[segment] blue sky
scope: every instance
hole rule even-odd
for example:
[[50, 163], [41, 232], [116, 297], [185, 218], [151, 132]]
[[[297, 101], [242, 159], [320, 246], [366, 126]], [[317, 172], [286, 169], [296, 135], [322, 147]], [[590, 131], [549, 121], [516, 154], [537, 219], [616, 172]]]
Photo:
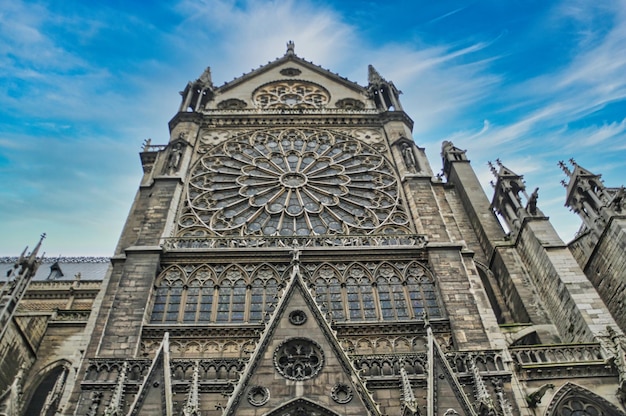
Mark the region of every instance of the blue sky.
[[549, 216], [564, 240], [569, 241], [580, 225], [579, 218], [564, 207], [563, 175], [556, 162], [572, 158], [588, 169], [602, 174], [608, 187], [626, 183], [626, 1], [560, 1], [510, 0], [458, 1], [235, 1], [219, 0], [145, 1], [66, 1], [32, 2], [0, 0], [0, 255], [17, 255], [25, 245], [34, 245], [43, 231], [49, 235], [43, 247], [48, 255], [112, 255], [141, 176], [138, 153], [143, 140], [150, 137], [155, 144], [168, 142], [167, 123], [179, 108], [179, 91], [210, 65], [217, 86], [284, 54], [286, 40], [295, 40], [296, 54], [365, 86], [368, 63], [403, 91], [402, 105], [415, 122], [414, 140], [426, 149], [435, 172], [441, 168], [439, 155], [441, 140], [451, 140], [467, 152], [491, 199], [487, 161], [498, 158], [519, 174], [524, 174], [528, 188], [540, 187], [539, 207]]

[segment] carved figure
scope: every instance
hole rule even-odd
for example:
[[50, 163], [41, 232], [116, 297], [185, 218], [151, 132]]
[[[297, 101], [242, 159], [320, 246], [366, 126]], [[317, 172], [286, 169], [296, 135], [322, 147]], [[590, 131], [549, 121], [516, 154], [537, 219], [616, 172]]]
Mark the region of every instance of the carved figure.
[[183, 151], [183, 145], [177, 142], [170, 152], [165, 168], [165, 173], [169, 174], [178, 171]]
[[537, 208], [538, 192], [539, 188], [535, 188], [535, 189], [531, 194], [528, 200], [527, 208], [528, 212], [532, 215], [536, 215], [537, 213]]
[[542, 385], [539, 389], [532, 393], [531, 393], [525, 397], [530, 408], [536, 408], [539, 403], [540, 403], [542, 398], [545, 394], [548, 389], [553, 389], [555, 386], [551, 382], [546, 384]]
[[404, 162], [406, 166], [409, 171], [415, 173], [417, 170], [417, 162], [413, 150], [407, 143], [403, 143], [401, 149]]

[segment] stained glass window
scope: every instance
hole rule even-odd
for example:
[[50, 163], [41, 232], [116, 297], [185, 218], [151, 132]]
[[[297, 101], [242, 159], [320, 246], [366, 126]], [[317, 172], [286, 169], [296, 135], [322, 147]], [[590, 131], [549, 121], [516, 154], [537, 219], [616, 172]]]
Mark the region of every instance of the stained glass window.
[[204, 235], [238, 236], [255, 235], [298, 236], [340, 234], [368, 234], [392, 227], [400, 233], [409, 233], [408, 220], [400, 203], [398, 182], [391, 164], [381, 153], [369, 145], [340, 133], [321, 130], [271, 129], [243, 134], [212, 148], [203, 149], [203, 156], [192, 166], [187, 187], [187, 195], [178, 223], [178, 235], [198, 237]]
[[416, 319], [421, 320], [426, 312], [430, 318], [442, 318], [443, 314], [437, 298], [437, 292], [433, 281], [425, 275], [424, 269], [412, 263], [409, 267], [402, 267], [403, 270], [384, 264], [377, 269], [379, 274], [373, 283], [361, 267], [350, 267], [347, 272], [343, 273], [325, 264], [316, 272], [318, 276], [315, 280], [315, 291], [317, 300], [324, 310], [331, 313], [334, 320], [357, 321], [383, 321]]

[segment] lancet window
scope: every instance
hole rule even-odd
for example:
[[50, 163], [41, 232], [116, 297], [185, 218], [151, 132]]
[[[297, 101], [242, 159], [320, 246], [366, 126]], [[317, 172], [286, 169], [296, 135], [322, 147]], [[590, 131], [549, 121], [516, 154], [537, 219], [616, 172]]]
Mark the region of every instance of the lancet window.
[[350, 266], [325, 264], [313, 271], [316, 298], [321, 307], [337, 321], [388, 321], [420, 319], [426, 314], [431, 318], [442, 318], [443, 313], [439, 303], [434, 282], [422, 265], [416, 262], [406, 264], [395, 264], [383, 263], [379, 265], [369, 264], [367, 268], [357, 265]]
[[277, 271], [269, 266], [256, 267], [250, 272], [233, 266], [219, 273], [205, 265], [187, 276], [187, 272], [176, 266], [165, 269], [158, 278], [155, 289], [153, 309], [150, 322], [172, 324], [260, 322], [275, 305], [283, 279]]

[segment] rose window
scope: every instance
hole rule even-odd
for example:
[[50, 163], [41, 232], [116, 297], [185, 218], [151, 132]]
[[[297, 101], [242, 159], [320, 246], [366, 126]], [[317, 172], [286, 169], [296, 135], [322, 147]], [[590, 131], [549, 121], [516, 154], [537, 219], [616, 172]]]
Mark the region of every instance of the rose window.
[[200, 236], [209, 234], [208, 230], [223, 236], [267, 235], [296, 236], [343, 234], [364, 234], [388, 231], [387, 226], [405, 232], [408, 220], [399, 203], [398, 183], [389, 162], [374, 148], [344, 135], [314, 130], [270, 130], [242, 135], [208, 150], [192, 168], [187, 193], [187, 200], [179, 221], [179, 236]]
[[253, 95], [253, 100], [258, 108], [270, 109], [283, 108], [290, 109], [313, 108], [319, 108], [326, 105], [329, 101], [330, 95], [326, 89], [316, 84], [310, 82], [290, 80], [292, 81], [284, 81], [267, 84], [258, 89]]
[[277, 347], [274, 353], [274, 362], [276, 370], [284, 377], [293, 380], [304, 380], [309, 379], [317, 375], [323, 366], [324, 362], [324, 355], [320, 346], [313, 341], [305, 338], [293, 338], [284, 342]]

